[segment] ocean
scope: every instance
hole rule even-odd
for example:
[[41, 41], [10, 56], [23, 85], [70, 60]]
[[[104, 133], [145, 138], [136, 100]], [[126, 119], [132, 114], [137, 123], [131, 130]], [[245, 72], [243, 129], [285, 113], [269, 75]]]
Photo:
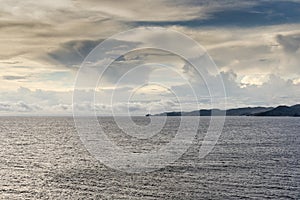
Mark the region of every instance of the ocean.
[[[127, 173], [109, 167], [99, 161], [87, 151], [78, 134], [72, 117], [0, 117], [0, 178], [0, 199], [186, 199], [300, 199], [300, 118], [260, 117], [227, 117], [222, 132], [213, 150], [205, 158], [199, 158], [198, 151], [206, 131], [209, 118], [200, 121], [200, 125], [193, 143], [181, 157], [168, 165], [154, 171], [141, 173]], [[148, 139], [138, 139], [124, 134], [119, 130], [111, 117], [101, 117], [99, 122], [104, 124], [108, 135], [119, 145], [130, 151], [151, 151], [151, 148], [159, 148], [167, 143], [176, 135], [179, 118], [175, 117], [168, 118], [167, 125], [157, 134]], [[139, 125], [148, 124], [149, 118], [138, 116], [135, 120]]]

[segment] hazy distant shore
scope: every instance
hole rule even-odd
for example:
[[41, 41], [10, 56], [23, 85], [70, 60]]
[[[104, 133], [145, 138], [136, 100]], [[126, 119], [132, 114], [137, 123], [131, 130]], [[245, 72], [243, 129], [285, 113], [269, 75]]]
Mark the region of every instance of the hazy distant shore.
[[237, 108], [225, 110], [215, 109], [205, 109], [197, 110], [189, 112], [165, 112], [157, 114], [152, 115], [150, 114], [145, 115], [148, 116], [226, 116], [278, 116], [300, 117], [300, 104], [296, 104], [298, 105], [291, 106], [287, 106], [283, 105], [276, 107], [251, 107]]

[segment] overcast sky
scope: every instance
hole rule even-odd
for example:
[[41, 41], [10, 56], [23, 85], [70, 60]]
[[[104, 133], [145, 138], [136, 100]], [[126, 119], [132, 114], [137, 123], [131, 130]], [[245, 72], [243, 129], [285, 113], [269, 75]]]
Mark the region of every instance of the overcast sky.
[[[229, 0], [218, 0], [214, 1], [204, 0], [141, 0], [137, 1], [125, 0], [119, 1], [97, 0], [44, 0], [38, 1], [0, 0], [0, 111], [0, 115], [66, 115], [72, 113], [72, 97], [76, 74], [82, 62], [92, 49], [112, 35], [138, 27], [162, 27], [181, 32], [201, 44], [217, 65], [226, 90], [228, 107], [292, 105], [300, 102], [300, 1], [253, 0], [249, 1]], [[156, 113], [162, 110], [195, 110], [198, 106], [209, 109], [211, 106], [204, 82], [208, 80], [208, 84], [213, 84], [215, 80], [213, 74], [207, 74], [205, 81], [196, 77], [192, 68], [182, 59], [167, 52], [148, 50], [142, 50], [127, 54], [113, 63], [101, 80], [95, 91], [83, 91], [83, 97], [90, 92], [96, 92], [96, 110], [98, 114], [109, 114], [112, 108], [119, 114], [127, 113], [128, 108], [134, 114]], [[190, 80], [198, 98], [199, 102], [192, 101], [186, 87], [186, 80]], [[137, 44], [136, 38], [130, 37], [120, 42], [120, 46]], [[176, 70], [152, 64], [135, 69], [137, 65], [155, 62], [165, 64]], [[92, 109], [88, 102], [81, 105], [82, 109]], [[123, 75], [132, 69], [131, 74], [120, 80]], [[147, 85], [149, 80], [160, 84]], [[185, 46], [178, 40], [178, 48]], [[112, 93], [116, 94], [114, 100], [110, 99]]]

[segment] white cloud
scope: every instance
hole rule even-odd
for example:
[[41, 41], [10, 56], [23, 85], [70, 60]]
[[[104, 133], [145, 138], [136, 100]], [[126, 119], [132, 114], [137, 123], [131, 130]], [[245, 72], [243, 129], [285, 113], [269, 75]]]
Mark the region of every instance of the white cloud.
[[193, 29], [181, 27], [172, 27], [187, 34], [204, 46], [215, 61], [220, 69], [226, 71], [233, 70], [238, 76], [239, 80], [241, 80], [246, 76], [253, 76], [257, 75], [264, 76], [275, 74], [285, 79], [300, 77], [300, 68], [298, 67], [300, 63], [299, 52], [300, 25], [296, 24], [289, 25], [280, 25], [264, 27], [248, 28], [223, 28]]

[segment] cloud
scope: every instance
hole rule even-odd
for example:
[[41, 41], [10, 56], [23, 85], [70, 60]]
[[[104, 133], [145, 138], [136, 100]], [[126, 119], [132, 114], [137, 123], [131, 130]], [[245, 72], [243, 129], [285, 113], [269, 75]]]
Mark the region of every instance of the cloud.
[[[251, 9], [256, 9], [256, 6], [267, 4], [270, 7], [264, 8], [267, 10], [274, 7], [273, 13], [285, 11], [284, 14], [290, 13], [294, 16], [284, 16], [281, 18], [294, 19], [298, 19], [298, 12], [291, 12], [291, 9], [297, 9], [296, 2], [291, 2], [281, 3], [278, 7], [276, 3], [256, 1], [234, 1], [230, 0], [222, 1], [185, 1], [187, 2], [164, 0], [151, 2], [144, 0], [133, 3], [129, 0], [118, 2], [104, 0], [100, 2], [98, 1], [78, 1], [64, 0], [57, 2], [46, 0], [42, 2], [38, 2], [30, 0], [25, 2], [19, 2], [7, 0], [2, 0], [0, 12], [3, 19], [0, 24], [1, 30], [2, 46], [10, 46], [10, 48], [1, 49], [0, 58], [5, 59], [12, 59], [20, 56], [44, 62], [38, 59], [53, 51], [54, 57], [56, 56], [55, 51], [60, 44], [66, 45], [61, 48], [74, 48], [72, 41], [94, 41], [109, 37], [114, 33], [127, 30], [133, 27], [139, 26], [142, 24], [135, 24], [139, 21], [152, 23], [159, 22], [167, 22], [164, 24], [155, 24], [164, 26], [175, 25], [181, 25], [187, 27], [191, 27], [200, 26], [197, 21], [209, 24], [213, 26], [221, 26], [212, 20], [221, 19], [223, 24], [234, 20], [228, 20], [223, 16], [215, 16], [219, 13], [225, 12], [229, 14], [236, 10], [243, 10], [244, 13], [251, 13]], [[247, 20], [243, 21], [238, 17], [231, 16], [232, 19], [240, 21], [242, 24], [246, 24]], [[289, 9], [277, 10], [282, 7], [282, 4], [287, 6]], [[71, 61], [64, 60], [67, 65]], [[171, 21], [174, 24], [167, 24]], [[77, 57], [69, 57], [71, 58], [78, 59]], [[253, 17], [244, 17], [250, 19]], [[65, 49], [63, 53], [69, 50]]]
[[[1, 46], [0, 51], [0, 92], [1, 112], [20, 113], [71, 113], [72, 91], [76, 73], [80, 64], [90, 51], [102, 41], [113, 34], [139, 26], [148, 25], [152, 26], [159, 25], [185, 33], [205, 47], [220, 69], [219, 75], [223, 78], [231, 106], [244, 105], [256, 105], [290, 103], [298, 103], [299, 96], [300, 64], [300, 22], [299, 1], [239, 1], [231, 0], [203, 1], [191, 0], [183, 1], [177, 0], [145, 1], [133, 2], [129, 0], [120, 1], [96, 0], [80, 1], [63, 0], [54, 2], [49, 0], [39, 2], [31, 0], [24, 2], [12, 0], [0, 0], [1, 4], [0, 12], [1, 16], [0, 29]], [[108, 111], [111, 107], [109, 98], [114, 90], [118, 98], [115, 106], [120, 113], [125, 112], [128, 106], [133, 113], [143, 113], [152, 106], [155, 111], [165, 107], [171, 110], [179, 108], [173, 95], [162, 89], [153, 92], [148, 88], [136, 89], [136, 87], [151, 81], [164, 84], [176, 92], [187, 110], [193, 110], [198, 104], [203, 107], [210, 107], [206, 84], [215, 87], [217, 78], [208, 71], [202, 74], [207, 83], [197, 76], [196, 72], [181, 59], [167, 52], [149, 50], [132, 52], [119, 58], [110, 66], [97, 89], [96, 97], [100, 99], [96, 106], [100, 114]], [[99, 56], [96, 71], [107, 55], [118, 55], [122, 47], [139, 47], [141, 39], [146, 43], [153, 39], [151, 34], [127, 35], [129, 36], [114, 42], [120, 46], [105, 55]], [[190, 81], [200, 97], [199, 103], [190, 98], [191, 94], [186, 79]], [[137, 66], [154, 62], [168, 64], [173, 71], [160, 66], [148, 65], [131, 72]], [[92, 108], [87, 98], [92, 91], [84, 91], [81, 98], [87, 101], [86, 105], [78, 105], [85, 109]], [[179, 41], [172, 45], [180, 50], [187, 45]], [[154, 40], [158, 43], [164, 43], [167, 37], [160, 37]], [[135, 91], [132, 101], [128, 104], [128, 95]], [[193, 53], [195, 49], [191, 48], [187, 50]], [[86, 77], [87, 81], [92, 81], [90, 77]], [[114, 85], [122, 78], [119, 85]]]
[[300, 59], [298, 55], [300, 54], [300, 32], [295, 32], [297, 33], [282, 34], [278, 34], [276, 38], [278, 43], [280, 44], [281, 50], [282, 53], [278, 55], [280, 59], [280, 65], [279, 69], [287, 71], [291, 73], [291, 74], [294, 73], [294, 77], [292, 78], [298, 78], [300, 75], [300, 70], [299, 66], [300, 62]]
[[298, 24], [291, 25], [280, 25], [264, 27], [248, 28], [222, 28], [214, 29], [210, 28], [206, 29], [194, 29], [176, 26], [174, 28], [187, 34], [205, 47], [212, 58], [213, 58], [220, 70], [225, 71], [233, 70], [237, 75], [241, 81], [245, 76], [253, 76], [257, 75], [262, 76], [266, 76], [271, 74], [275, 74], [285, 79], [291, 79], [300, 75], [299, 67], [300, 60], [298, 56], [299, 52], [298, 46], [300, 43], [298, 39], [300, 33]]
[[[204, 12], [203, 5], [188, 6], [180, 1], [172, 1], [168, 0], [156, 1], [151, 1], [143, 0], [136, 2], [129, 0], [118, 1], [118, 2], [106, 0], [102, 0], [100, 5], [99, 1], [90, 0], [86, 1], [75, 1], [74, 5], [91, 11], [96, 11], [102, 15], [111, 17], [117, 20], [125, 21], [129, 22], [134, 21], [162, 21], [169, 20], [174, 21], [179, 19], [182, 20], [187, 20], [192, 19], [198, 17], [205, 17], [206, 13]], [[155, 14], [152, 13], [155, 11]], [[180, 15], [177, 14], [180, 13]]]
[[68, 67], [77, 66], [81, 64], [86, 56], [87, 56], [89, 52], [102, 42], [104, 40], [72, 40], [74, 41], [69, 41], [60, 45], [60, 47], [53, 51], [48, 53], [48, 55], [51, 59]]
[[299, 51], [300, 45], [300, 33], [298, 34], [288, 35], [284, 35], [278, 34], [276, 37], [276, 38], [278, 42], [284, 49], [287, 53], [297, 53], [295, 52]]
[[[86, 113], [91, 113], [95, 110], [98, 115], [111, 115], [113, 108], [114, 114], [121, 115], [130, 113], [134, 115], [143, 115], [149, 112], [154, 113], [158, 113], [162, 111], [193, 110], [200, 108], [211, 108], [211, 98], [206, 91], [208, 89], [203, 85], [192, 85], [198, 97], [197, 102], [186, 84], [171, 87], [172, 92], [167, 95], [167, 89], [157, 93], [158, 86], [153, 87], [147, 86], [137, 90], [134, 95], [128, 98], [136, 88], [128, 88], [128, 87], [96, 91], [95, 98], [95, 106], [88, 97], [93, 96], [95, 91], [81, 91], [79, 104], [74, 104], [75, 108], [81, 112]], [[293, 105], [300, 98], [299, 87], [299, 82], [292, 80], [285, 80], [275, 75], [270, 75], [267, 81], [260, 85], [246, 85], [246, 87], [241, 87], [236, 74], [232, 71], [227, 72], [223, 72], [222, 76], [227, 94], [228, 107], [255, 106], [275, 106], [281, 104]], [[0, 92], [0, 113], [4, 115], [17, 115], [21, 114], [36, 115], [72, 115], [72, 91], [65, 92], [36, 90], [20, 87], [17, 91], [5, 92]], [[213, 107], [222, 107], [222, 99], [217, 100]], [[142, 92], [151, 89], [155, 88], [155, 92]], [[111, 101], [111, 95], [113, 91], [116, 94]], [[209, 84], [213, 84], [214, 80], [212, 76]], [[214, 87], [214, 85], [208, 85], [208, 87]]]
[[2, 76], [3, 79], [8, 80], [20, 80], [25, 79], [28, 77], [26, 76]]
[[33, 104], [27, 104], [21, 101], [20, 102], [14, 103], [0, 103], [0, 112], [5, 113], [5, 112], [14, 113], [31, 113], [35, 111], [39, 111], [42, 109], [38, 106]]
[[18, 90], [14, 91], [0, 91], [0, 113], [4, 115], [17, 115], [21, 114], [32, 115], [52, 115], [71, 114], [72, 102], [71, 100], [72, 96], [72, 92], [45, 91], [43, 90], [31, 90], [21, 86]]

